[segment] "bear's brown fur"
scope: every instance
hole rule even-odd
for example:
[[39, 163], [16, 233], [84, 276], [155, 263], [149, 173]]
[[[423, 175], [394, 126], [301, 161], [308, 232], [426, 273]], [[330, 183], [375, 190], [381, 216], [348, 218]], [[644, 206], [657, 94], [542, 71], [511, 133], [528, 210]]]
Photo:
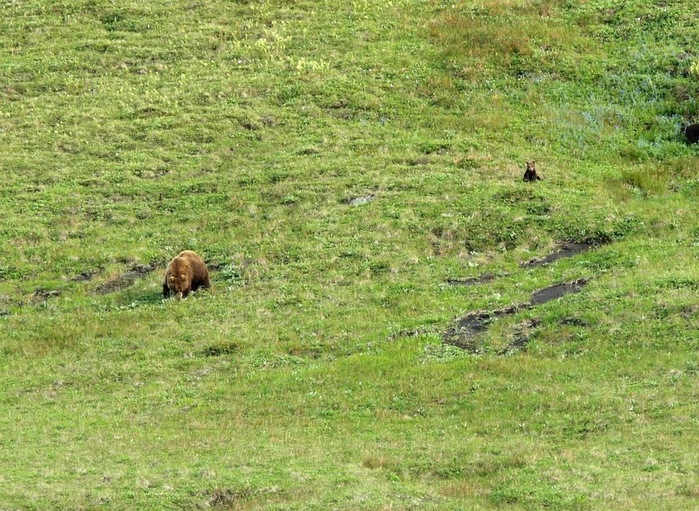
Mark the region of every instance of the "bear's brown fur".
[[541, 179], [541, 177], [537, 174], [535, 166], [535, 160], [530, 162], [526, 162], [526, 169], [523, 178], [524, 181], [529, 182], [533, 182]]
[[168, 298], [171, 291], [179, 298], [184, 298], [192, 291], [194, 291], [201, 287], [208, 288], [211, 284], [208, 269], [202, 258], [197, 254], [190, 250], [185, 250], [172, 259], [168, 265], [165, 275], [165, 279], [163, 285], [163, 294], [164, 298]]

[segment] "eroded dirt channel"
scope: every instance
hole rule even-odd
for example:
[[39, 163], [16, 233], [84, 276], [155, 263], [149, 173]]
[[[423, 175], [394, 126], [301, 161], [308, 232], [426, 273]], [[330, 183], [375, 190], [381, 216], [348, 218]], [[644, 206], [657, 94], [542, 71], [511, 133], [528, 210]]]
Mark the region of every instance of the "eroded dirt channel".
[[560, 259], [573, 257], [577, 255], [591, 250], [595, 245], [592, 244], [580, 243], [565, 242], [560, 245], [558, 250], [542, 258], [533, 258], [526, 262], [520, 264], [520, 267], [527, 268], [542, 266], [552, 263]]
[[[478, 344], [476, 337], [481, 333], [487, 330], [494, 321], [500, 318], [513, 315], [524, 310], [528, 310], [551, 301], [559, 299], [569, 294], [580, 292], [588, 282], [584, 277], [573, 281], [557, 283], [538, 290], [531, 294], [529, 302], [510, 306], [505, 308], [489, 311], [478, 311], [470, 312], [461, 317], [443, 335], [443, 341], [448, 344], [459, 347], [473, 353], [479, 353], [483, 347]], [[569, 258], [588, 251], [594, 248], [594, 244], [564, 242], [556, 251], [542, 258], [535, 258], [520, 264], [520, 268], [532, 268], [547, 265], [564, 258]], [[538, 320], [528, 320], [524, 324], [515, 328], [515, 333], [508, 349], [520, 349], [526, 346], [528, 339], [528, 332], [538, 325]], [[496, 275], [489, 272], [479, 276], [462, 279], [450, 279], [446, 282], [451, 285], [470, 286], [491, 282], [500, 277], [508, 276], [508, 274]]]
[[[555, 251], [541, 258], [533, 258], [525, 262], [520, 263], [520, 268], [534, 268], [547, 265], [564, 258], [570, 258], [593, 249], [599, 245], [585, 243], [562, 242]], [[447, 279], [446, 283], [450, 285], [459, 286], [473, 286], [490, 282], [510, 275], [509, 273], [496, 274], [492, 273], [485, 273], [475, 277]]]
[[116, 277], [101, 284], [96, 288], [95, 292], [100, 295], [103, 295], [123, 290], [133, 285], [136, 280], [143, 278], [155, 270], [155, 264], [147, 265], [139, 265], [134, 266], [128, 271]]
[[[559, 299], [569, 294], [580, 292], [589, 281], [582, 278], [574, 281], [555, 284], [539, 290], [532, 293], [529, 302], [491, 311], [477, 311], [468, 313], [460, 318], [456, 323], [443, 334], [443, 342], [476, 353], [480, 351], [476, 338], [477, 334], [486, 331], [494, 321], [502, 317], [513, 315], [521, 311], [528, 310], [545, 303]], [[513, 339], [514, 347], [523, 347], [529, 338], [518, 331]], [[538, 320], [529, 320], [528, 328], [533, 328], [538, 324]]]

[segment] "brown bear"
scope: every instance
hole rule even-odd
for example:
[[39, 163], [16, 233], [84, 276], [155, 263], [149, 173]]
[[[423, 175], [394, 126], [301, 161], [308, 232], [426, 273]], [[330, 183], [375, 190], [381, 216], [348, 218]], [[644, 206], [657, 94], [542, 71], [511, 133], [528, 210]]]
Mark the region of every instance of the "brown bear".
[[523, 181], [529, 182], [533, 182], [537, 180], [541, 180], [541, 177], [537, 174], [535, 166], [535, 160], [530, 162], [526, 162], [526, 169], [523, 177]]
[[176, 294], [178, 299], [185, 298], [191, 291], [195, 291], [200, 287], [208, 288], [211, 284], [208, 270], [206, 265], [200, 256], [193, 251], [189, 250], [185, 250], [180, 253], [170, 261], [167, 268], [163, 285], [163, 297], [168, 298], [171, 291]]

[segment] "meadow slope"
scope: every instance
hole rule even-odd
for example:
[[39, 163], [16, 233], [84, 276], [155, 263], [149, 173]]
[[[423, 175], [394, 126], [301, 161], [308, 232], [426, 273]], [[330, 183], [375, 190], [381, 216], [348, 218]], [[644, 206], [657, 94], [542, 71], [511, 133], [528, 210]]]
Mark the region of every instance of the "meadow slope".
[[[699, 16], [687, 0], [587, 0], [199, 1], [17, 0], [0, 5], [0, 166], [2, 170], [0, 294], [0, 510], [325, 509], [516, 510], [696, 509], [699, 492], [697, 456], [699, 234], [696, 206], [699, 189], [699, 147], [685, 144], [680, 127], [699, 120]], [[181, 301], [161, 299], [162, 274], [169, 259], [184, 248], [200, 252], [212, 270], [213, 288]], [[537, 290], [573, 281], [577, 292], [543, 303]], [[527, 266], [572, 244], [586, 249], [569, 257]], [[525, 160], [536, 160], [542, 182], [521, 181]]]

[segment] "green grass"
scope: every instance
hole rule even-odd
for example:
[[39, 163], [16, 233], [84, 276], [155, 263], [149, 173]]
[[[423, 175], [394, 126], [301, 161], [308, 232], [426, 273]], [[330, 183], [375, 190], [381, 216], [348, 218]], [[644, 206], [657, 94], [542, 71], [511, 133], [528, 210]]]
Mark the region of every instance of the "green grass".
[[[687, 2], [522, 0], [349, 2], [275, 1], [133, 2], [25, 0], [0, 6], [0, 167], [3, 171], [0, 276], [0, 509], [366, 509], [512, 510], [694, 509], [699, 490], [696, 478], [697, 309], [699, 230], [696, 225], [697, 148], [684, 145], [679, 128], [698, 119], [696, 8]], [[477, 337], [478, 355], [446, 344], [442, 336], [464, 313], [527, 303], [533, 291], [582, 278], [590, 282], [580, 293], [499, 318]], [[197, 250], [212, 268], [213, 288], [181, 302], [161, 300], [161, 280], [168, 260], [182, 249]], [[594, 243], [594, 250], [541, 267], [523, 268], [520, 263], [546, 255], [562, 242]], [[532, 185], [521, 181], [525, 161], [534, 159], [544, 180]], [[446, 283], [484, 274], [498, 278], [472, 287]], [[512, 343], [526, 330], [526, 344]]]

